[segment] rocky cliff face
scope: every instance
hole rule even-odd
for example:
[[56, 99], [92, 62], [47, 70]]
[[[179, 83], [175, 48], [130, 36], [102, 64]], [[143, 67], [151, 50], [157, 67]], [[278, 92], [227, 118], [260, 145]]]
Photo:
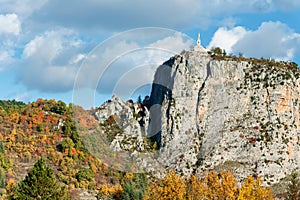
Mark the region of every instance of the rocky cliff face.
[[148, 124], [149, 117], [148, 111], [139, 104], [135, 104], [132, 102], [123, 102], [117, 95], [113, 95], [112, 99], [108, 102], [104, 103], [102, 106], [95, 114], [99, 121], [102, 126], [107, 126], [106, 131], [111, 148], [116, 151], [120, 151], [124, 150], [129, 151], [145, 151], [146, 146], [145, 142], [146, 132]]
[[[150, 122], [144, 119], [142, 128], [137, 118], [132, 121], [131, 128], [121, 134], [130, 135], [142, 135], [137, 130], [144, 130], [153, 143], [155, 141], [159, 149], [155, 156], [155, 162], [159, 163], [160, 169], [175, 169], [178, 173], [189, 175], [194, 172], [200, 176], [204, 170], [231, 170], [241, 179], [250, 175], [258, 175], [263, 177], [266, 184], [270, 185], [276, 183], [300, 167], [300, 138], [299, 113], [300, 101], [299, 70], [294, 63], [286, 63], [264, 60], [239, 58], [235, 57], [215, 56], [199, 51], [189, 51], [173, 57], [158, 68], [154, 78], [150, 99], [150, 103], [144, 112], [143, 119], [150, 118]], [[150, 158], [140, 158], [139, 162], [146, 170], [151, 171], [147, 163], [152, 163], [152, 168], [156, 166]], [[112, 109], [107, 106], [99, 111], [97, 115], [101, 120], [100, 113], [106, 118], [110, 115]], [[125, 119], [133, 119], [133, 110], [124, 111], [129, 115], [124, 117], [122, 109], [113, 115], [121, 116]], [[114, 137], [112, 144], [116, 144], [123, 136]], [[118, 103], [111, 102], [112, 108]]]

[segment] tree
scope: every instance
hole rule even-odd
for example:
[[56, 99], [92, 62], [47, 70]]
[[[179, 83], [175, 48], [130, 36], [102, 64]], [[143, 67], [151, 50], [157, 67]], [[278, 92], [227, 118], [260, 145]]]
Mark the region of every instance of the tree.
[[92, 181], [94, 178], [94, 172], [90, 169], [82, 169], [78, 171], [75, 176], [76, 178], [79, 182], [84, 180], [87, 181]]
[[139, 95], [137, 101], [137, 103], [142, 104], [142, 100], [141, 95]]
[[299, 179], [298, 174], [294, 172], [294, 173], [291, 174], [290, 183], [288, 184], [288, 188], [287, 192], [288, 190], [287, 199], [290, 200], [300, 200], [300, 183]]
[[234, 177], [234, 176], [231, 172], [227, 171], [226, 172], [222, 171], [220, 174], [221, 189], [220, 194], [221, 199], [235, 199], [235, 198], [237, 194], [238, 189], [237, 188], [237, 182]]
[[67, 136], [71, 136], [73, 132], [77, 131], [76, 128], [76, 126], [74, 120], [73, 121], [71, 117], [67, 117], [64, 122], [64, 126], [62, 128], [63, 133]]
[[244, 182], [241, 189], [239, 189], [236, 181], [233, 174], [229, 171], [225, 172], [223, 171], [219, 173], [215, 171], [208, 171], [201, 179], [197, 179], [195, 175], [191, 175], [189, 179], [185, 181], [173, 172], [169, 173], [163, 180], [157, 181], [153, 184], [148, 186], [143, 199], [146, 200], [168, 199], [187, 200], [212, 199], [225, 200], [272, 200], [273, 198], [270, 188], [262, 187], [262, 181], [258, 178], [257, 180], [252, 177], [248, 177]]
[[221, 200], [226, 199], [230, 200], [231, 199], [236, 199], [236, 196], [238, 192], [237, 186], [237, 182], [234, 177], [232, 173], [228, 171], [224, 172], [225, 171], [218, 173], [215, 171], [209, 171], [205, 177], [201, 180], [202, 184], [201, 184], [203, 189], [201, 190], [206, 189], [201, 193], [206, 195], [205, 198], [212, 199], [219, 199]]
[[184, 179], [180, 177], [173, 171], [166, 175], [166, 176], [163, 180], [156, 183], [148, 187], [143, 199], [146, 200], [158, 199], [165, 200], [184, 200], [186, 195], [186, 187]]
[[123, 189], [124, 191], [121, 198], [123, 200], [141, 200], [143, 196], [141, 195], [143, 195], [142, 191], [138, 190], [140, 189], [136, 187], [134, 182], [132, 181], [126, 181], [124, 185], [123, 184]]
[[97, 199], [110, 200], [116, 199], [117, 200], [121, 199], [121, 196], [123, 192], [123, 189], [121, 185], [119, 184], [117, 184], [113, 186], [110, 186], [105, 184], [100, 186], [99, 191], [97, 195]]
[[238, 200], [273, 200], [273, 196], [271, 192], [270, 188], [268, 188], [261, 186], [262, 182], [260, 178], [255, 179], [252, 177], [248, 177], [244, 182], [241, 189], [240, 189], [238, 197]]
[[68, 110], [66, 105], [63, 101], [59, 100], [51, 109], [51, 111], [56, 113], [62, 115], [67, 113], [67, 109]]
[[92, 189], [95, 189], [96, 184], [95, 181], [94, 176], [94, 172], [90, 169], [81, 169], [75, 174], [75, 179], [76, 177], [77, 181], [75, 184], [76, 187]]
[[121, 198], [123, 200], [141, 200], [143, 199], [143, 195], [146, 188], [147, 180], [145, 174], [133, 174], [129, 173], [125, 175], [125, 181], [123, 185], [123, 189], [124, 191]]
[[0, 153], [4, 153], [5, 151], [4, 146], [2, 140], [0, 140]]
[[222, 49], [219, 47], [217, 47], [212, 50], [214, 54], [218, 55], [222, 55], [223, 53]]
[[72, 116], [67, 116], [66, 120], [65, 118], [64, 126], [62, 128], [63, 132], [65, 135], [70, 137], [74, 143], [77, 150], [85, 151], [85, 149], [80, 138], [78, 131], [76, 127], [75, 121], [70, 117]]
[[187, 200], [194, 200], [203, 199], [207, 198], [209, 191], [210, 191], [207, 185], [208, 184], [205, 184], [203, 180], [197, 180], [196, 176], [192, 174], [190, 178], [187, 183]]
[[3, 154], [4, 153], [0, 153], [0, 167], [6, 170], [10, 169], [13, 165], [13, 163], [11, 159]]
[[63, 139], [62, 144], [62, 152], [65, 152], [67, 150], [70, 152], [74, 147], [75, 145], [72, 139], [68, 138], [64, 138], [66, 139]]
[[23, 111], [21, 110], [27, 105], [23, 102], [14, 100], [0, 100], [0, 110], [4, 109], [2, 110], [6, 111], [2, 114], [8, 114], [10, 113]]
[[25, 179], [20, 182], [19, 183], [14, 194], [10, 196], [10, 199], [23, 200], [46, 199], [71, 199], [69, 192], [57, 182], [54, 174], [52, 169], [46, 165], [44, 158], [40, 158], [35, 164], [33, 168], [29, 172]]
[[5, 182], [4, 171], [1, 167], [0, 172], [0, 188], [5, 188]]

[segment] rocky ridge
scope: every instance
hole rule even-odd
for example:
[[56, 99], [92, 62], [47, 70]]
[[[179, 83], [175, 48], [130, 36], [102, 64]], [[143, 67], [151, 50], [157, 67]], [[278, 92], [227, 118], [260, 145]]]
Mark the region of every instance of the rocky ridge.
[[[161, 176], [165, 170], [175, 169], [179, 173], [183, 175], [189, 175], [194, 172], [200, 176], [206, 170], [230, 170], [236, 174], [237, 178], [242, 179], [250, 175], [263, 177], [265, 185], [273, 185], [300, 167], [300, 145], [299, 113], [300, 101], [299, 70], [294, 63], [285, 63], [259, 59], [247, 59], [240, 57], [234, 57], [214, 55], [201, 51], [185, 51], [178, 55], [172, 57], [157, 69], [153, 82], [149, 105], [145, 106], [129, 103], [125, 103], [115, 96], [97, 110], [96, 115], [101, 123], [113, 116], [117, 124], [123, 131], [115, 135], [111, 141], [111, 145], [116, 151], [121, 149], [128, 150], [133, 149], [135, 155], [139, 154], [137, 161], [145, 170], [157, 176]], [[151, 154], [144, 153], [150, 146], [144, 139], [146, 135], [151, 138], [152, 144], [156, 143], [157, 151]]]

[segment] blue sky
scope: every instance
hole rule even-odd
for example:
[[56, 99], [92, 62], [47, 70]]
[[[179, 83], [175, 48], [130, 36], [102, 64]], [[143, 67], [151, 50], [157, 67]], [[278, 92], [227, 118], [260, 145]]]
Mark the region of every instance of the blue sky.
[[[195, 44], [197, 33], [201, 33], [202, 45], [208, 48], [218, 46], [235, 55], [241, 52], [246, 57], [262, 57], [280, 60], [300, 62], [300, 0], [179, 0], [149, 1], [133, 0], [129, 1], [119, 0], [110, 1], [106, 0], [13, 0], [0, 0], [0, 99], [14, 99], [29, 102], [38, 98], [59, 99], [69, 102], [73, 102], [74, 88], [81, 99], [90, 98], [90, 102], [84, 106], [98, 105], [115, 93], [124, 98], [136, 98], [138, 93], [144, 94], [149, 88], [156, 67], [174, 53], [178, 53], [183, 49], [188, 49]], [[89, 61], [96, 53], [99, 58], [93, 69], [88, 65]], [[92, 87], [86, 82], [92, 82]], [[150, 29], [144, 27], [158, 27]]]

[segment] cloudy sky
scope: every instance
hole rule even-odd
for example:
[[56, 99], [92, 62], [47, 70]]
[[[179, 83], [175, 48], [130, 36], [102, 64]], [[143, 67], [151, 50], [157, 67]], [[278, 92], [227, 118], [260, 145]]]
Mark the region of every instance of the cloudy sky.
[[109, 97], [113, 93], [117, 93], [124, 98], [129, 98], [140, 92], [147, 91], [147, 85], [151, 83], [156, 66], [172, 55], [190, 47], [195, 44], [197, 33], [201, 33], [202, 45], [208, 48], [219, 46], [234, 55], [241, 53], [247, 57], [270, 58], [300, 63], [300, 0], [165, 0], [161, 1], [117, 0], [0, 0], [0, 99], [12, 99], [21, 100], [26, 102], [33, 101], [40, 97], [48, 99], [54, 98], [69, 102], [73, 101], [74, 93], [77, 98], [85, 98], [96, 99], [93, 103], [97, 105]]

